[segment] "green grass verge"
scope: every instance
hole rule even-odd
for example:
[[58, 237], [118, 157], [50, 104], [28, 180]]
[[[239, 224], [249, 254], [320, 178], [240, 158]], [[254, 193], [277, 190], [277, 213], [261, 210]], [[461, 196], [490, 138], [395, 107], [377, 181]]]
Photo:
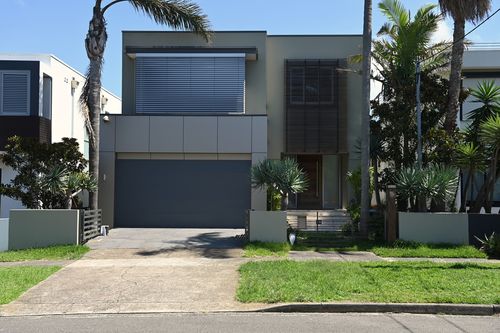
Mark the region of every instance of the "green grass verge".
[[59, 270], [61, 268], [56, 266], [42, 267], [36, 267], [25, 266], [21, 267], [0, 267], [0, 304], [6, 304], [16, 299], [24, 292], [33, 286], [44, 280], [52, 274]]
[[31, 260], [73, 260], [81, 258], [90, 249], [86, 246], [78, 245], [63, 245], [61, 246], [54, 246], [43, 248], [30, 249], [10, 251], [4, 252], [0, 252], [0, 262], [26, 261]]
[[467, 245], [434, 244], [407, 243], [407, 244], [402, 243], [402, 244], [390, 246], [373, 246], [369, 251], [373, 252], [377, 255], [383, 257], [408, 257], [431, 258], [487, 258], [486, 254], [473, 246]]
[[279, 243], [257, 242], [252, 242], [244, 245], [244, 257], [252, 257], [275, 256], [286, 256], [290, 250], [291, 247], [289, 243]]
[[240, 282], [236, 298], [242, 302], [263, 302], [267, 303], [284, 302], [331, 302], [335, 301], [425, 303], [430, 302], [445, 303], [500, 304], [500, 265], [488, 264], [440, 264], [428, 262], [372, 262], [368, 263], [317, 261], [300, 262], [285, 260], [246, 263], [240, 267]]

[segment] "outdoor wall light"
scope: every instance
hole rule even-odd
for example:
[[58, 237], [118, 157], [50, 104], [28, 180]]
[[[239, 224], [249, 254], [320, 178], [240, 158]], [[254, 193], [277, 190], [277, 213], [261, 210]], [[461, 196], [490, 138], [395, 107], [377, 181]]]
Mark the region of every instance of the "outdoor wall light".
[[105, 115], [103, 117], [103, 121], [106, 122], [106, 123], [111, 121], [111, 119], [109, 115], [109, 112], [105, 112]]

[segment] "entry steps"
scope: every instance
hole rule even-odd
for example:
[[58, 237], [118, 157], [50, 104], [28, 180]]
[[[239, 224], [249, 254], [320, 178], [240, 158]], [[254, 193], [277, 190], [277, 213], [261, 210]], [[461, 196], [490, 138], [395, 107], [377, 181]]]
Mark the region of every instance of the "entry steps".
[[336, 210], [287, 210], [287, 221], [290, 226], [296, 230], [309, 231], [321, 231], [340, 232], [345, 224], [351, 223], [351, 218], [347, 211], [342, 209]]

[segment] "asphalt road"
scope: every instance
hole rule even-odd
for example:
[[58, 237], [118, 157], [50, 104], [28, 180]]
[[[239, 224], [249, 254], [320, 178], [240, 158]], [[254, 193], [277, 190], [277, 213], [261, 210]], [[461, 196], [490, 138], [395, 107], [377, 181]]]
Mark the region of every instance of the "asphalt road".
[[0, 332], [36, 332], [43, 333], [70, 332], [74, 333], [85, 332], [118, 332], [122, 333], [135, 332], [256, 332], [262, 333], [267, 332], [383, 332], [387, 333], [394, 332], [500, 332], [500, 317], [443, 316], [429, 315], [387, 314], [314, 314], [238, 313], [198, 314], [171, 314], [117, 315], [100, 315], [24, 317], [0, 317]]

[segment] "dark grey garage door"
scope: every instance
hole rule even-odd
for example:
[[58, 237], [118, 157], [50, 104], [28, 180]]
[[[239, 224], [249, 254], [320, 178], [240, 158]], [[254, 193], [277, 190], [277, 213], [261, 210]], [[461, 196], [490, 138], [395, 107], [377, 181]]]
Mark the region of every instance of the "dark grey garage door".
[[170, 227], [201, 228], [244, 228], [245, 210], [250, 208], [251, 185], [250, 180], [251, 161], [224, 161], [158, 160], [116, 160], [115, 195], [115, 227]]

